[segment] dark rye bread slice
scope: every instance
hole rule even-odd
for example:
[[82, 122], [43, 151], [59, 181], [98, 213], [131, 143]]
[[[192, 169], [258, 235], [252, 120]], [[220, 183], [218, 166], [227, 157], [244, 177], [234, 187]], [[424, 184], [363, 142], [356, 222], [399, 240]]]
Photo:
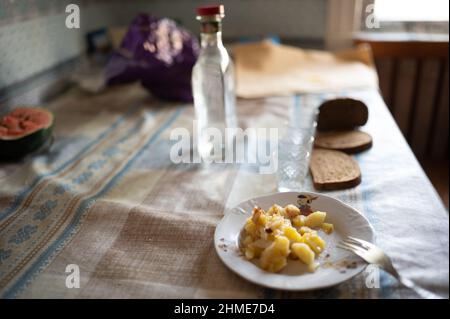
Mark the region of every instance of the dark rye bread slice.
[[358, 185], [361, 181], [361, 172], [358, 163], [350, 156], [340, 151], [320, 149], [314, 149], [311, 156], [310, 165], [310, 169], [313, 180], [314, 187], [319, 190], [334, 190], [350, 188]]
[[319, 109], [319, 112], [317, 129], [321, 131], [338, 130], [348, 130], [366, 124], [368, 117], [368, 108], [362, 101], [349, 98], [339, 98], [326, 101], [322, 103]]
[[346, 130], [344, 131], [340, 131], [318, 132], [315, 138], [315, 146], [319, 148], [323, 148], [327, 149], [343, 151], [349, 154], [358, 153], [370, 148], [372, 145], [372, 137], [368, 134], [364, 132], [356, 130]]

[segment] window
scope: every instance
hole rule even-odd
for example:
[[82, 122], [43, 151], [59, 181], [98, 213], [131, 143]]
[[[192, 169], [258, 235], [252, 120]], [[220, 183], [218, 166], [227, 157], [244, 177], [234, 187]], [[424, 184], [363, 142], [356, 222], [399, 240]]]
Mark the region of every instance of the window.
[[449, 0], [362, 0], [362, 4], [360, 8], [361, 16], [360, 30], [366, 32], [382, 32], [432, 34], [445, 34], [448, 38], [449, 30]]
[[379, 21], [449, 21], [449, 0], [375, 0], [374, 5], [374, 16]]

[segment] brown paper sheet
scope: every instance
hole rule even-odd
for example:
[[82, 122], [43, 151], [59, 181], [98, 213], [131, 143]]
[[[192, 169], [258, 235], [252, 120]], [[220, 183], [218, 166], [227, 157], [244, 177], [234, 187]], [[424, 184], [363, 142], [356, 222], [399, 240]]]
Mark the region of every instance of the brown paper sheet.
[[378, 79], [369, 47], [363, 45], [348, 51], [337, 53], [332, 53], [323, 51], [309, 50], [283, 45], [274, 44], [268, 41], [236, 45], [232, 48], [235, 61], [237, 86], [236, 91], [237, 97], [248, 98], [256, 98], [272, 96], [287, 95], [295, 93], [314, 93], [338, 91], [357, 88], [378, 88]]

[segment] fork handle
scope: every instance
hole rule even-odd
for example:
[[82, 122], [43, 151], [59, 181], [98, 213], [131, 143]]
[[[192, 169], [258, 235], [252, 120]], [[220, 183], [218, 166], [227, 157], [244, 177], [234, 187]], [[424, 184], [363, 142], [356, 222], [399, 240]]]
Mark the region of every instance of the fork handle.
[[434, 293], [428, 291], [414, 284], [410, 279], [404, 278], [400, 275], [394, 267], [389, 263], [387, 267], [384, 268], [384, 270], [397, 279], [400, 284], [407, 288], [412, 290], [417, 293], [420, 297], [428, 299], [442, 299], [442, 297]]

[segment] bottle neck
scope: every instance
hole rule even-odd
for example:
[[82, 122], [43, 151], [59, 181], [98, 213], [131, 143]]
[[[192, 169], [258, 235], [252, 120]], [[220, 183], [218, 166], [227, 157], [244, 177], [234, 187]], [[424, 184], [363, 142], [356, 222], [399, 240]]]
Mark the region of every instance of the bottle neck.
[[201, 33], [200, 37], [201, 43], [201, 47], [204, 48], [212, 47], [223, 46], [222, 41], [221, 20], [212, 21], [208, 20], [206, 21], [201, 21]]
[[201, 42], [201, 46], [202, 48], [215, 47], [222, 46], [222, 36], [221, 32], [216, 32], [218, 33], [201, 33], [200, 38]]

